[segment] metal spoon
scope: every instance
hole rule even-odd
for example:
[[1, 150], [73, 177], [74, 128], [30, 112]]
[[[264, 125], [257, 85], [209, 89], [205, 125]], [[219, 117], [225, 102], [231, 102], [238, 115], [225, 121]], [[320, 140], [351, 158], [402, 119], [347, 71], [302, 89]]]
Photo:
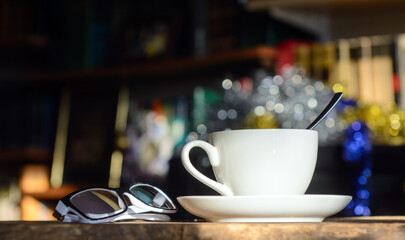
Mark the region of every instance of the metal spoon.
[[326, 107], [321, 113], [306, 129], [311, 130], [317, 126], [330, 111], [334, 108], [341, 98], [342, 98], [343, 94], [342, 92], [337, 92], [333, 97], [329, 103]]

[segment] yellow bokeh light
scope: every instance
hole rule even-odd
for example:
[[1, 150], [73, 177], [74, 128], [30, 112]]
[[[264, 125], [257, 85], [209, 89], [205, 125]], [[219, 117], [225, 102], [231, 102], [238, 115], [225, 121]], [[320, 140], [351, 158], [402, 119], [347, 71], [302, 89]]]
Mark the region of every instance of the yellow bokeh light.
[[381, 115], [381, 110], [379, 106], [378, 105], [374, 105], [370, 107], [370, 113], [375, 116], [379, 115], [380, 113]]
[[390, 117], [390, 121], [399, 121], [400, 118], [398, 114], [391, 114]]
[[399, 131], [391, 128], [389, 131], [390, 135], [393, 136], [397, 136], [399, 133]]
[[332, 88], [335, 93], [339, 92], [343, 92], [344, 90], [344, 88], [342, 84], [336, 83], [338, 84], [334, 84]]

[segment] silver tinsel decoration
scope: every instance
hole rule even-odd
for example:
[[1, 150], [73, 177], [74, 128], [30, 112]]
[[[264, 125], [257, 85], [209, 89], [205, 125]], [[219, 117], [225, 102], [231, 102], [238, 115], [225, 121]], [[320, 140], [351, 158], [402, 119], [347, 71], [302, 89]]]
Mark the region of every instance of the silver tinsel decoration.
[[[322, 82], [310, 79], [304, 75], [302, 69], [292, 66], [284, 67], [281, 75], [276, 75], [272, 77], [268, 76], [263, 78], [257, 87], [260, 100], [257, 104], [266, 107], [266, 110], [274, 114], [281, 128], [289, 128], [304, 129], [316, 118], [329, 102], [333, 95], [333, 91]], [[339, 124], [340, 117], [335, 107], [315, 129], [319, 132], [320, 143], [325, 144], [332, 144], [339, 140], [343, 133], [344, 127]]]
[[[282, 74], [270, 76], [265, 70], [261, 69], [255, 70], [251, 78], [231, 79], [223, 79], [222, 86], [224, 90], [223, 100], [218, 107], [211, 107], [206, 109], [209, 111], [208, 118], [203, 127], [205, 132], [196, 130], [201, 139], [205, 139], [208, 132], [230, 129], [240, 129], [244, 120], [250, 114], [254, 114], [259, 117], [270, 113], [275, 119], [279, 128], [285, 128], [304, 129], [316, 118], [329, 102], [333, 95], [333, 91], [321, 81], [312, 80], [305, 76], [304, 71], [300, 68], [293, 66], [283, 67]], [[339, 142], [343, 134], [344, 126], [341, 122], [339, 115], [335, 107], [328, 115], [315, 129], [319, 134], [320, 144], [327, 145], [331, 145]]]

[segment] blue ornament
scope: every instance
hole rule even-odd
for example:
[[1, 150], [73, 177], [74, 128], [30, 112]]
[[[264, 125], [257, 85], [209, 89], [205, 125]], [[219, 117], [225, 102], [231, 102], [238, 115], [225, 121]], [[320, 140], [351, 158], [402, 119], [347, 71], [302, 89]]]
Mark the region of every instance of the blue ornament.
[[352, 169], [353, 184], [355, 188], [352, 202], [345, 208], [349, 215], [364, 216], [368, 216], [372, 213], [369, 208], [370, 191], [368, 188], [368, 179], [371, 175], [372, 159], [371, 160], [372, 142], [369, 135], [370, 131], [366, 124], [360, 121], [354, 121], [346, 130], [346, 139], [343, 145], [343, 158], [350, 166], [351, 171]]

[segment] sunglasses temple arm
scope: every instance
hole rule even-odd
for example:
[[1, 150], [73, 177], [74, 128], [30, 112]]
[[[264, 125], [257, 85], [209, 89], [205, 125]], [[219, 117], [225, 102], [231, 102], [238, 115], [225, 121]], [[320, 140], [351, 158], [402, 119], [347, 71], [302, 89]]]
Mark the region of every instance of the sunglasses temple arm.
[[59, 200], [55, 209], [54, 213], [52, 215], [56, 218], [61, 221], [63, 221], [66, 215], [69, 211], [69, 208], [60, 200]]
[[[52, 215], [57, 219], [60, 221], [65, 222], [82, 222], [80, 223], [90, 222], [86, 219], [85, 219], [78, 214], [72, 209], [68, 207], [61, 201], [59, 201]], [[67, 212], [71, 211], [75, 214], [70, 214]]]
[[66, 214], [65, 216], [64, 214], [63, 222], [78, 223], [91, 223], [91, 220], [88, 220], [84, 218], [79, 215], [73, 214]]
[[164, 214], [145, 213], [139, 214], [128, 213], [124, 213], [110, 220], [111, 221], [130, 220], [139, 220], [158, 221], [170, 221], [171, 219], [168, 215]]

